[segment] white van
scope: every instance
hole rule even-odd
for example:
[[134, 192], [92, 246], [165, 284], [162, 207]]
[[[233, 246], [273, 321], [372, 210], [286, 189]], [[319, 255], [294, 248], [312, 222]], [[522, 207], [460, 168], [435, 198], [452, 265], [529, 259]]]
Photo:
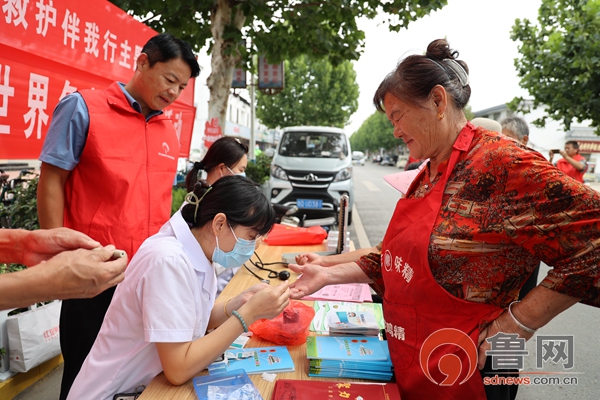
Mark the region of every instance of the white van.
[[305, 214], [307, 218], [337, 215], [340, 196], [346, 194], [349, 198], [349, 206], [348, 223], [351, 224], [351, 213], [354, 197], [351, 150], [349, 140], [342, 129], [328, 127], [302, 126], [284, 128], [271, 165], [271, 174], [269, 182], [269, 198], [272, 203], [288, 206], [297, 206], [299, 210], [298, 214]]

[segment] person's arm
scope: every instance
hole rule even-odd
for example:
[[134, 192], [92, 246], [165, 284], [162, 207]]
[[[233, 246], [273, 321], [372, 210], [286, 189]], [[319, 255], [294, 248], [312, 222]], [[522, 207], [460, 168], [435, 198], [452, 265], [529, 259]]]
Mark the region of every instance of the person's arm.
[[315, 292], [327, 285], [349, 283], [371, 283], [372, 281], [355, 262], [340, 264], [326, 268], [316, 265], [307, 264], [302, 266], [294, 264], [289, 264], [288, 267], [293, 271], [301, 275], [294, 283], [290, 285], [290, 295], [292, 299], [299, 299]]
[[585, 162], [579, 161], [577, 161], [568, 155], [564, 150], [560, 150], [560, 153], [563, 158], [577, 170], [579, 171], [583, 171], [586, 167], [586, 166]]
[[75, 250], [80, 248], [87, 249], [92, 249], [100, 247], [100, 243], [79, 232], [66, 228], [56, 228], [58, 229], [29, 231], [22, 229], [4, 229], [0, 230], [0, 262], [23, 264], [27, 266], [32, 266], [49, 259], [61, 252], [71, 250]]
[[541, 286], [537, 286], [526, 295], [521, 302], [514, 303], [511, 308], [513, 316], [507, 311], [502, 314], [480, 333], [479, 340], [479, 355], [478, 366], [481, 370], [485, 364], [486, 358], [485, 352], [491, 349], [490, 345], [485, 339], [493, 336], [500, 332], [505, 333], [516, 333], [527, 340], [535, 334], [523, 329], [519, 324], [531, 329], [536, 330], [544, 326], [556, 316], [581, 300], [581, 299], [562, 294]]
[[[156, 346], [165, 375], [170, 382], [175, 385], [180, 385], [186, 382], [207, 367], [223, 353], [244, 330], [242, 325], [236, 316], [231, 316], [225, 322], [212, 332], [196, 340], [189, 342], [172, 343], [158, 342]], [[237, 310], [248, 326], [260, 318], [273, 318], [281, 313], [289, 302], [289, 289], [286, 281], [276, 287], [268, 286], [252, 295], [248, 301]], [[221, 308], [220, 312], [223, 312], [221, 302], [213, 308]]]
[[47, 229], [61, 227], [63, 226], [65, 196], [64, 191], [65, 184], [70, 171], [62, 169], [47, 163], [42, 163], [37, 192], [37, 202], [39, 223], [42, 229]]
[[122, 281], [127, 263], [127, 257], [120, 258], [109, 262], [115, 249], [113, 245], [103, 248], [99, 248], [95, 250], [86, 250], [82, 249], [63, 252], [33, 268], [7, 274], [0, 275], [0, 310], [12, 308], [28, 306], [37, 302], [57, 299], [61, 300], [73, 298], [91, 298]]
[[256, 293], [261, 290], [269, 287], [270, 285], [263, 283], [258, 283], [245, 290], [241, 293], [227, 300], [215, 304], [212, 310], [209, 323], [207, 327], [208, 330], [214, 329], [224, 323], [232, 314], [232, 310], [237, 310], [241, 307]]
[[307, 253], [296, 255], [296, 262], [298, 265], [313, 264], [328, 267], [343, 263], [356, 262], [360, 257], [372, 253], [380, 252], [376, 245], [375, 247], [358, 249], [347, 253], [337, 254], [324, 256], [314, 253]]

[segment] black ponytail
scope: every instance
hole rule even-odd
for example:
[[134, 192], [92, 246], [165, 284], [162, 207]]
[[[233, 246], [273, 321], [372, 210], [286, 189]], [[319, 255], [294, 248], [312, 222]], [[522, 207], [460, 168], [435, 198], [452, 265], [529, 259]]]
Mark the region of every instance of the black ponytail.
[[218, 213], [224, 213], [227, 217], [229, 224], [233, 227], [240, 225], [251, 228], [261, 235], [268, 233], [275, 221], [276, 215], [270, 203], [260, 191], [255, 183], [246, 178], [239, 176], [225, 176], [217, 181], [211, 186], [204, 181], [199, 181], [196, 185], [193, 192], [195, 196], [199, 201], [198, 205], [190, 203], [183, 206], [181, 212], [184, 219], [191, 227], [201, 227], [211, 222]]

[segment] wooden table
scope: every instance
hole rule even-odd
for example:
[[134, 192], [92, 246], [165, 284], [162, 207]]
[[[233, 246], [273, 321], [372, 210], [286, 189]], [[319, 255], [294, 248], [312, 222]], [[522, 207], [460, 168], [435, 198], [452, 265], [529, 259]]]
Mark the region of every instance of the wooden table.
[[[141, 400], [168, 400], [172, 399], [183, 400], [198, 400], [191, 380], [180, 386], [170, 385], [163, 372], [155, 377], [139, 398]], [[325, 251], [326, 249], [324, 244], [309, 246], [269, 246], [263, 243], [257, 248], [257, 253], [264, 263], [280, 261], [283, 253]], [[293, 379], [340, 380], [333, 378], [314, 378], [308, 376], [308, 362], [306, 358], [306, 344], [287, 347], [295, 363], [295, 372], [277, 373], [277, 379]], [[258, 282], [258, 279], [242, 267], [232, 279], [219, 296], [217, 302], [237, 294]], [[261, 374], [249, 375], [254, 384], [259, 390], [264, 400], [271, 400], [275, 382], [267, 382], [261, 378]], [[273, 342], [265, 341], [253, 336], [246, 346], [246, 348], [274, 346]], [[259, 275], [266, 278], [267, 272], [251, 266], [249, 262], [245, 264]], [[286, 269], [283, 265], [273, 265], [268, 268], [278, 271]], [[276, 279], [271, 279], [270, 285], [278, 285], [280, 281]], [[291, 271], [290, 281], [295, 281], [297, 275]], [[208, 371], [204, 371], [197, 376], [207, 375]], [[312, 305], [313, 301], [305, 301], [306, 304]], [[343, 379], [347, 381], [358, 381], [360, 380]]]

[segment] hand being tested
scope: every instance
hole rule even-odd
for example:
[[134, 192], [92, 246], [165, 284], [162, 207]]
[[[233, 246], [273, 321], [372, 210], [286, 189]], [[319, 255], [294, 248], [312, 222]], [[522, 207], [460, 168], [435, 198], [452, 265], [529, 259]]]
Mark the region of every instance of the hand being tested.
[[328, 281], [327, 276], [327, 268], [324, 268], [318, 265], [308, 264], [302, 266], [295, 264], [288, 264], [289, 269], [301, 275], [295, 282], [290, 285], [290, 297], [293, 299], [298, 299], [311, 294], [317, 291], [326, 285]]
[[43, 261], [47, 260], [64, 251], [79, 249], [93, 249], [99, 247], [100, 243], [92, 239], [83, 233], [67, 228], [57, 228], [53, 229], [47, 229], [32, 231], [28, 232], [25, 238], [16, 246], [15, 251], [22, 264], [29, 266], [33, 266]]
[[296, 263], [299, 265], [304, 265], [309, 264], [322, 265], [323, 263], [322, 258], [319, 254], [315, 253], [302, 253], [304, 254], [300, 254], [295, 257]]
[[81, 249], [63, 252], [42, 263], [37, 268], [49, 269], [54, 275], [54, 282], [61, 282], [56, 298], [62, 299], [77, 298], [90, 298], [121, 282], [124, 278], [124, 272], [129, 258], [125, 257], [112, 260], [115, 248], [112, 244], [105, 247], [93, 250]]

